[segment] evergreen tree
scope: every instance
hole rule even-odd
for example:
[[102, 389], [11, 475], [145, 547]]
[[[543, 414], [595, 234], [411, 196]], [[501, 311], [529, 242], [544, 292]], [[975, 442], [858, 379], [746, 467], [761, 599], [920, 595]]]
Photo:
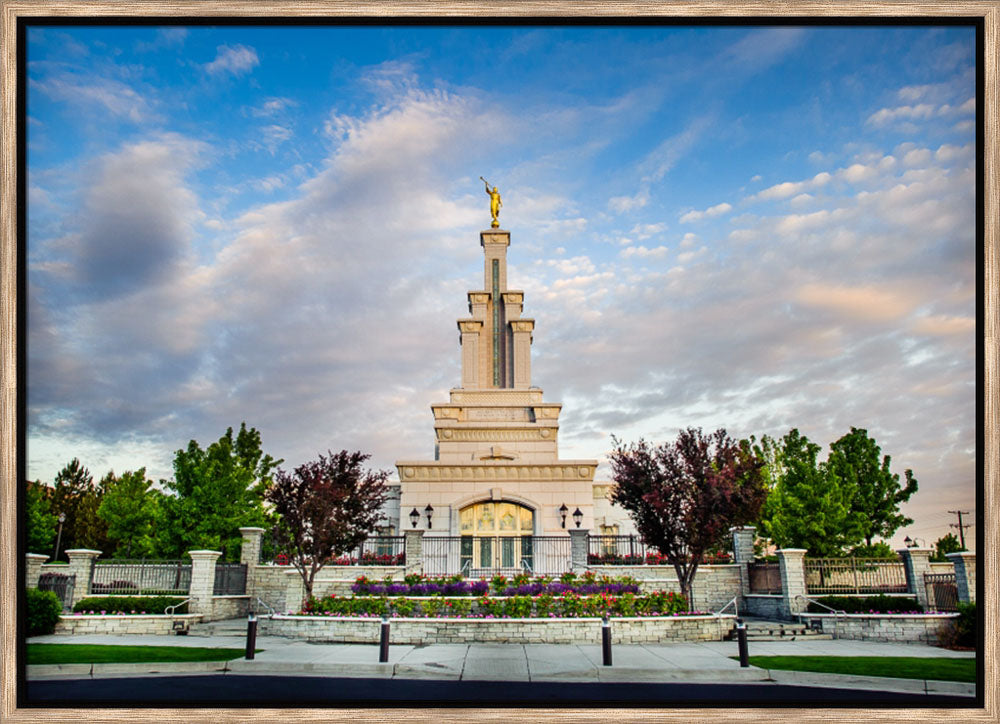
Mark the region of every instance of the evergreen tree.
[[931, 557], [930, 561], [941, 562], [948, 562], [947, 554], [966, 550], [962, 546], [958, 538], [953, 533], [949, 533], [944, 536], [936, 540], [934, 544], [935, 552]]
[[[81, 547], [77, 528], [80, 523], [78, 510], [87, 492], [93, 487], [93, 479], [89, 471], [80, 463], [79, 459], [75, 458], [60, 470], [55, 477], [51, 500], [53, 513], [57, 516], [61, 513], [66, 515], [60, 543], [60, 556], [64, 556], [65, 550]], [[87, 527], [85, 521], [80, 531]]]
[[51, 490], [38, 481], [34, 482], [28, 481], [26, 485], [25, 508], [25, 523], [27, 552], [48, 554], [52, 552], [57, 530], [57, 515], [52, 512], [49, 498]]

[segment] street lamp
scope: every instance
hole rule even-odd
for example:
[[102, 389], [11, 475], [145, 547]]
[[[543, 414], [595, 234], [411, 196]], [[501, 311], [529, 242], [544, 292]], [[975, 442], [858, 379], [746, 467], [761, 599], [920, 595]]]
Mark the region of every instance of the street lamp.
[[52, 561], [56, 561], [58, 559], [61, 541], [61, 536], [64, 523], [66, 519], [66, 515], [65, 512], [60, 512], [58, 518], [59, 525], [58, 530], [57, 537], [57, 541], [55, 549], [55, 554]]
[[561, 526], [564, 530], [566, 527], [566, 520], [568, 512], [568, 508], [564, 502], [558, 510], [560, 514], [561, 518]]
[[409, 514], [409, 517], [411, 521], [413, 529], [418, 525], [420, 515], [419, 511], [414, 507]]
[[424, 510], [425, 514], [426, 514], [427, 520], [428, 529], [431, 529], [432, 525], [432, 521], [433, 509], [429, 503]]
[[914, 548], [923, 545], [921, 542], [921, 539], [917, 538], [912, 539], [908, 536], [904, 538], [904, 545], [908, 548]]
[[580, 528], [583, 520], [584, 515], [581, 510], [577, 508], [572, 515], [577, 528]]

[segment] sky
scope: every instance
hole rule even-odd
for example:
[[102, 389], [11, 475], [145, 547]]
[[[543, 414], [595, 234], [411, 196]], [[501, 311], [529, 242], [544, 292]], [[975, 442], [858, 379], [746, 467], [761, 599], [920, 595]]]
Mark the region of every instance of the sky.
[[611, 439], [669, 441], [685, 426], [778, 438], [794, 427], [824, 448], [854, 427], [868, 429], [899, 474], [912, 468], [920, 490], [902, 509], [916, 522], [898, 533], [929, 543], [954, 530], [952, 510], [976, 512], [976, 452], [975, 37], [964, 27], [738, 27], [146, 27], [34, 26], [27, 32], [27, 477], [48, 481], [75, 456], [96, 476], [144, 467], [154, 480], [171, 478], [173, 454], [194, 438], [204, 447], [243, 421], [261, 432], [264, 450], [291, 468], [329, 450], [360, 449], [395, 477], [394, 460], [434, 457], [431, 408], [461, 382], [457, 321], [483, 277], [479, 231], [490, 227], [489, 202], [479, 176], [500, 187], [502, 227], [510, 231], [509, 287], [525, 291], [524, 316], [535, 318], [532, 375], [548, 401], [562, 402], [560, 456], [602, 460], [597, 479], [607, 479]]

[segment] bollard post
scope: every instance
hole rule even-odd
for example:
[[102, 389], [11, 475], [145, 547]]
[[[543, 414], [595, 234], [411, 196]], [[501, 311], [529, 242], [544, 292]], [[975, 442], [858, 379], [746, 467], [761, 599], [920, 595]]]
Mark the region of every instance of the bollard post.
[[611, 636], [611, 632], [609, 618], [605, 615], [602, 619], [602, 640], [603, 662], [603, 666], [612, 666]]
[[738, 618], [736, 628], [739, 652], [740, 666], [744, 668], [749, 667], [747, 637], [747, 630], [746, 625], [742, 620]]
[[253, 660], [255, 656], [255, 646], [257, 627], [257, 619], [254, 611], [248, 612], [248, 623], [246, 643], [245, 656], [245, 660]]
[[384, 663], [388, 662], [389, 654], [389, 642], [390, 626], [389, 619], [387, 614], [383, 614], [382, 618], [380, 634], [380, 645], [379, 662]]

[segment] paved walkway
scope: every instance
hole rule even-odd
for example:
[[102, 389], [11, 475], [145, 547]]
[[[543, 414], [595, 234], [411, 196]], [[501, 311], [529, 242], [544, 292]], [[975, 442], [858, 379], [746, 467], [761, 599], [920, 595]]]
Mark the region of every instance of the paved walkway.
[[[387, 663], [378, 663], [379, 649], [376, 645], [311, 643], [282, 637], [258, 636], [256, 648], [260, 650], [253, 660], [164, 664], [87, 664], [28, 666], [28, 679], [163, 675], [201, 673], [253, 674], [486, 681], [662, 682], [737, 682], [773, 681], [778, 683], [891, 691], [975, 695], [975, 684], [781, 671], [739, 666], [736, 642], [710, 642], [651, 645], [615, 645], [612, 650], [613, 666], [603, 666], [600, 644], [559, 645], [549, 644], [473, 644], [392, 645]], [[925, 645], [881, 643], [842, 640], [749, 642], [749, 655], [899, 656], [964, 658], [976, 656], [971, 652], [957, 652]], [[231, 636], [94, 635], [30, 637], [29, 643], [121, 644], [245, 648], [244, 637]]]

